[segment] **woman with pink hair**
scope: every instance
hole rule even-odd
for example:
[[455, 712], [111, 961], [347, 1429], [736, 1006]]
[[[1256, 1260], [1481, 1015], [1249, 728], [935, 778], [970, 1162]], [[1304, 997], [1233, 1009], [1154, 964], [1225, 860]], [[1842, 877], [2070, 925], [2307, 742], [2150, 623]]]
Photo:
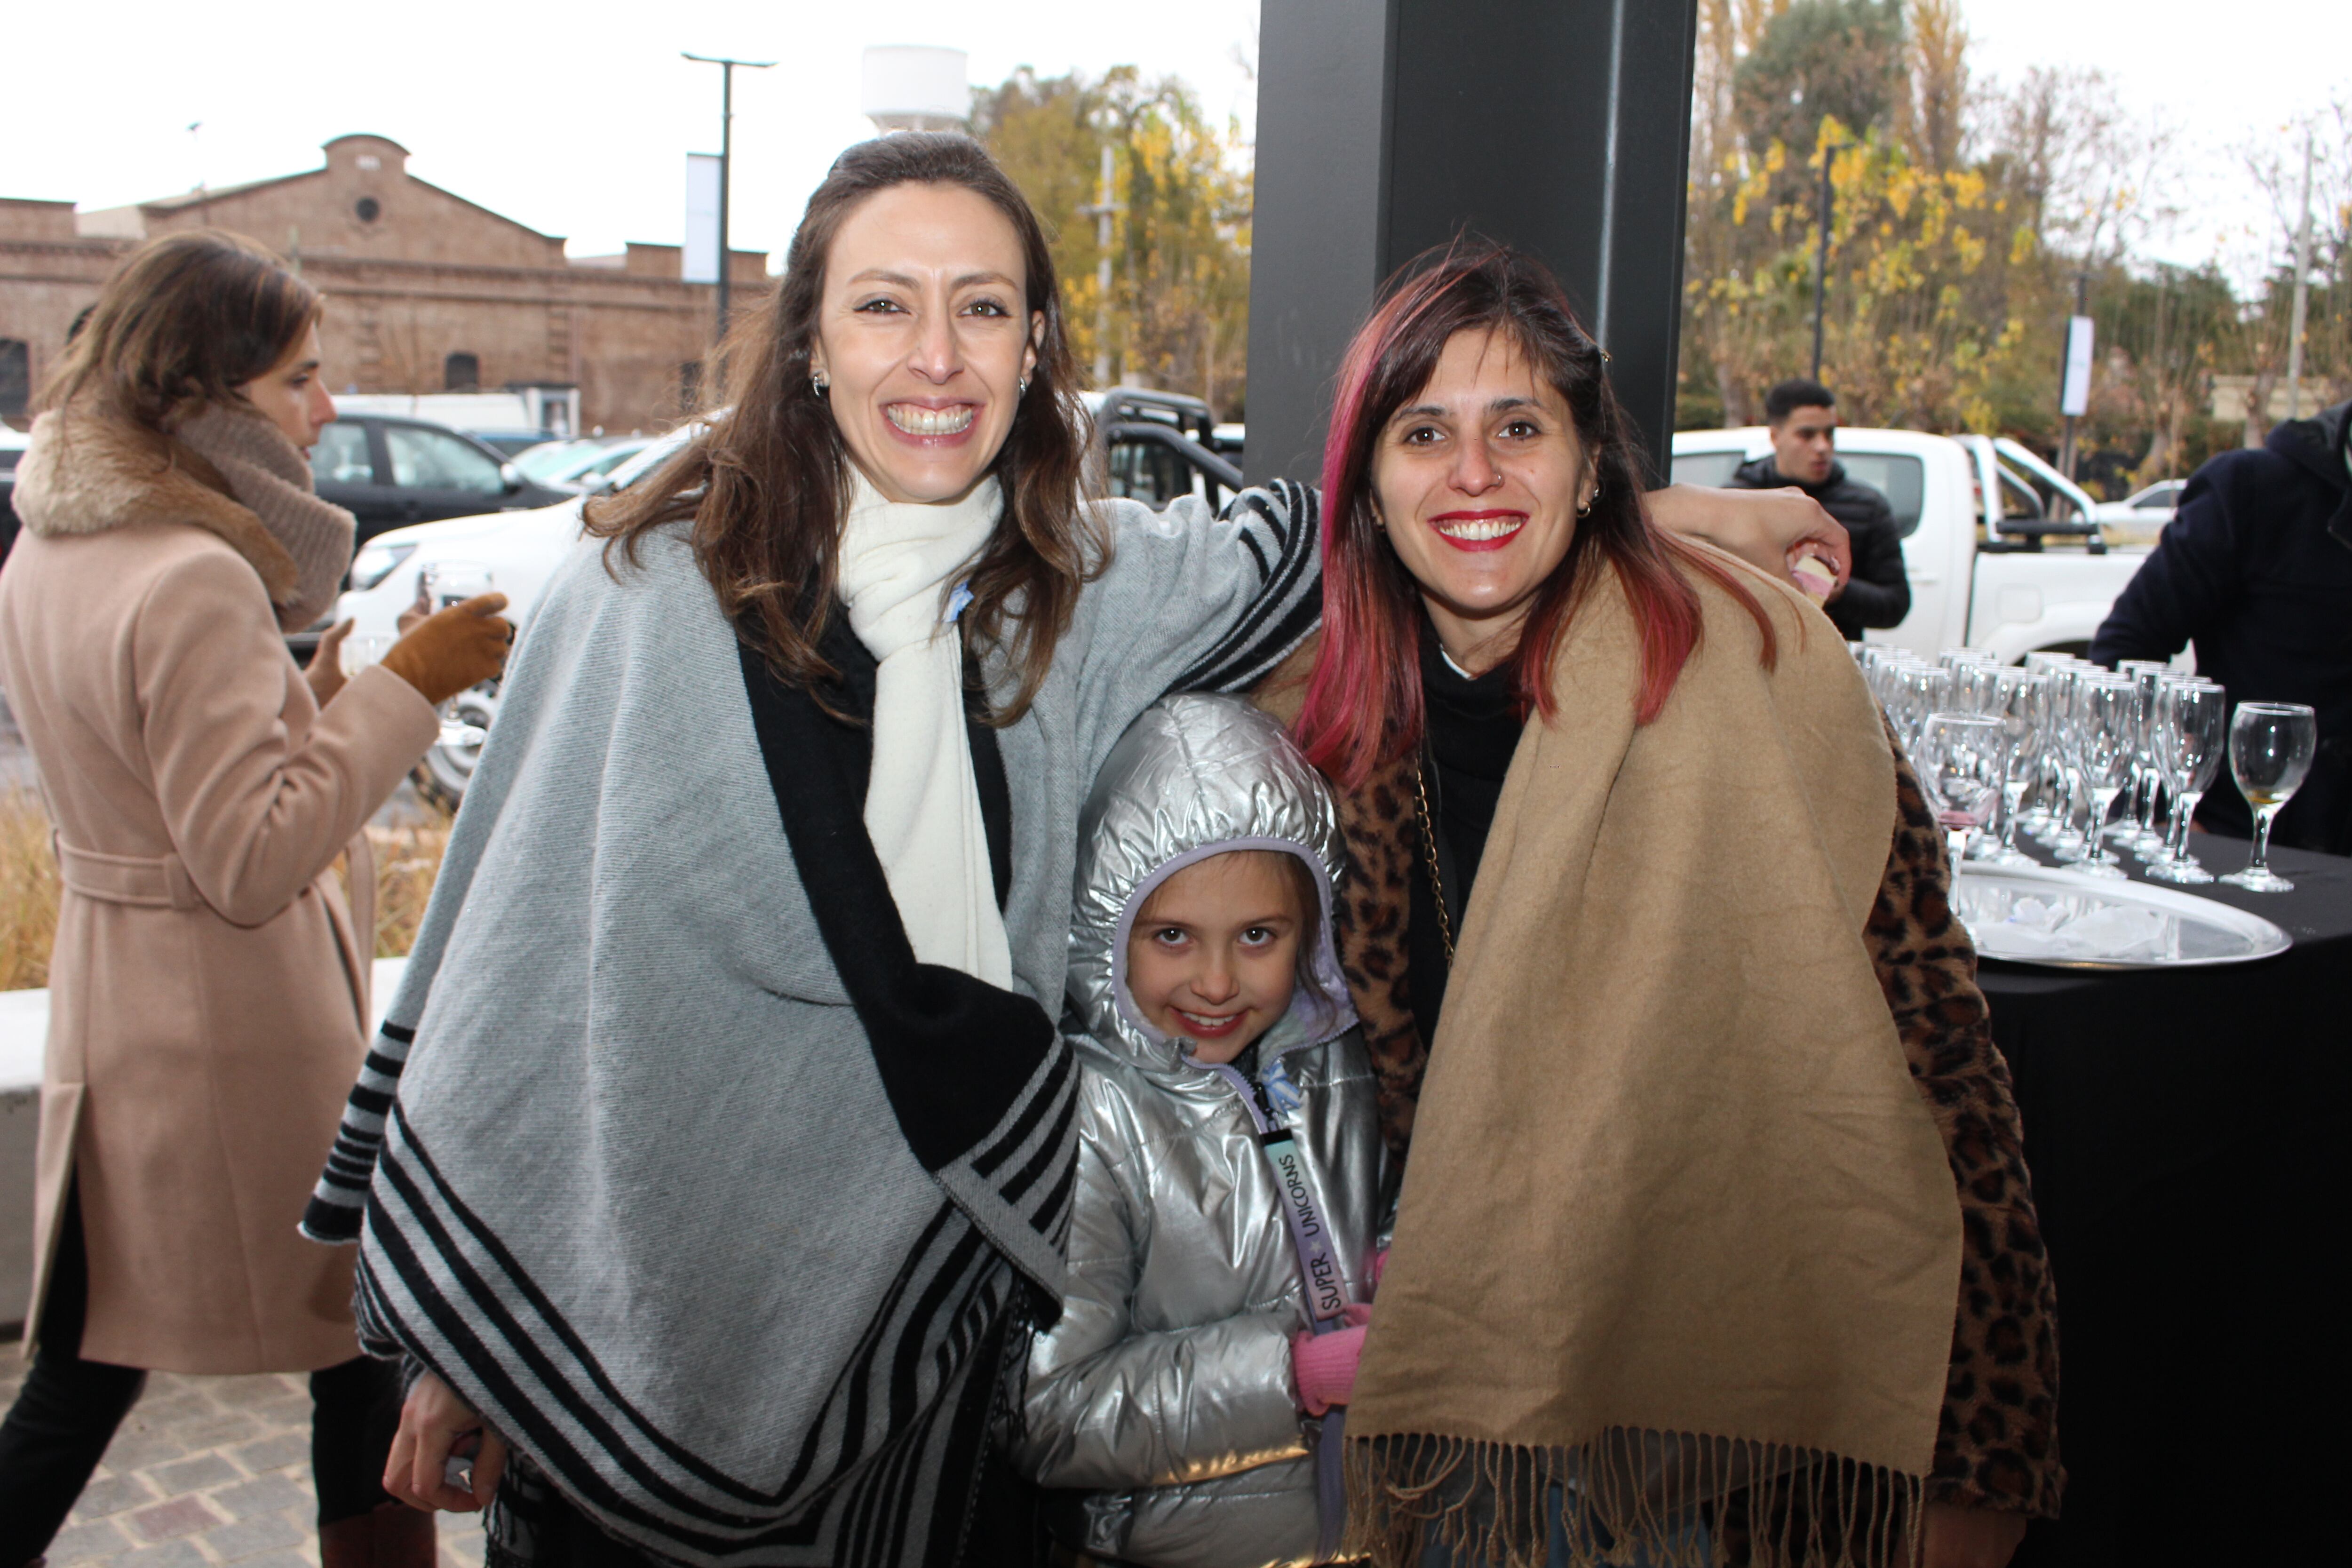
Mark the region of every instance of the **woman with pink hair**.
[[1832, 626], [1793, 588], [1654, 522], [1601, 353], [1540, 264], [1505, 248], [1460, 245], [1403, 279], [1359, 334], [1342, 367], [1326, 456], [1323, 629], [1265, 697], [1340, 791], [1351, 866], [1336, 931], [1381, 1080], [1382, 1133], [1407, 1167], [1399, 1223], [1347, 1419], [1352, 1546], [1384, 1563], [1645, 1561], [1897, 1562], [1996, 1568], [2059, 1497], [2053, 1305], [2006, 1068], [1992, 1042], [1937, 826]]

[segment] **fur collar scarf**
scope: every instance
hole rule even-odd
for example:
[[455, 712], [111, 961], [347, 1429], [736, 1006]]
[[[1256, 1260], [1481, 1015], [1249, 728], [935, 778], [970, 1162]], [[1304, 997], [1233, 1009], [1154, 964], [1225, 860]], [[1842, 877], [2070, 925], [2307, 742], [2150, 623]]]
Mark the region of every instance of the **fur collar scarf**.
[[254, 568], [284, 628], [310, 625], [329, 607], [350, 559], [355, 528], [351, 513], [316, 497], [299, 451], [261, 416], [244, 410], [207, 409], [173, 436], [162, 436], [79, 405], [40, 415], [18, 467], [13, 503], [27, 531], [45, 537], [83, 535], [153, 523], [198, 527], [217, 535]]

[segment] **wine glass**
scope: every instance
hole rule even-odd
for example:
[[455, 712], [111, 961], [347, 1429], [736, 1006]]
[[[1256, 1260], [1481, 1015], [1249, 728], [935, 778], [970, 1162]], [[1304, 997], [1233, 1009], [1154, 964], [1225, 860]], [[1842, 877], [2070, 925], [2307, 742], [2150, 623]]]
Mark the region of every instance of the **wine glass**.
[[2113, 879], [2124, 879], [2127, 875], [2102, 840], [2102, 829], [2117, 796], [2126, 786], [2136, 749], [2137, 702], [2134, 684], [2129, 679], [2103, 672], [2083, 678], [2077, 684], [2075, 753], [2092, 808], [2078, 869], [2082, 874]]
[[1948, 669], [1916, 659], [1901, 667], [1897, 673], [1897, 689], [1902, 709], [1897, 726], [1902, 730], [1906, 750], [1916, 752], [1921, 741], [1924, 724], [1929, 716], [1948, 707], [1952, 692], [1952, 678]]
[[1988, 714], [1994, 712], [2000, 679], [2006, 668], [1992, 660], [1966, 659], [1948, 664], [1953, 680], [1953, 710]]
[[2094, 668], [2070, 660], [2053, 668], [2052, 675], [2050, 768], [2053, 775], [2054, 805], [2041, 837], [2061, 862], [2076, 862], [2084, 857], [2086, 836], [2074, 826], [2077, 806], [2088, 810], [2086, 782], [2081, 761], [2083, 686]]
[[2018, 849], [2015, 842], [2024, 796], [2038, 767], [2047, 716], [2049, 684], [2048, 677], [2021, 667], [2000, 667], [1989, 711], [2001, 725], [2005, 747], [1999, 832], [1979, 840], [1979, 858], [1992, 865], [2014, 867], [2037, 865], [2033, 858]]
[[[482, 563], [461, 561], [438, 561], [426, 565], [419, 574], [419, 594], [433, 612], [497, 591], [490, 568]], [[460, 717], [454, 699], [439, 707], [441, 728], [437, 744], [446, 747], [478, 747], [487, 740], [487, 730]]]
[[1927, 716], [1922, 724], [1916, 765], [1927, 803], [1947, 832], [1950, 858], [1956, 869], [1961, 865], [1968, 834], [1991, 820], [1999, 804], [2006, 771], [2007, 744], [2001, 721], [1987, 714], [1939, 710]]
[[2248, 867], [2220, 880], [2252, 891], [2280, 892], [2292, 890], [2294, 883], [2272, 872], [2266, 865], [2267, 843], [2273, 820], [2300, 786], [2313, 761], [2316, 742], [2315, 711], [2307, 705], [2247, 702], [2240, 705], [2230, 725], [2229, 756], [2233, 780], [2253, 812], [2252, 847]]
[[2147, 876], [2174, 884], [2196, 885], [2212, 882], [2215, 877], [2188, 852], [2188, 833], [2197, 805], [2216, 777], [2225, 751], [2228, 709], [2226, 691], [2216, 682], [2194, 679], [2166, 680], [2159, 693], [2157, 731], [2158, 757], [2173, 803], [2165, 849], [2150, 860]]
[[376, 636], [368, 637], [350, 636], [345, 638], [339, 654], [339, 665], [346, 678], [354, 676], [367, 667], [380, 662], [396, 639], [389, 637]]

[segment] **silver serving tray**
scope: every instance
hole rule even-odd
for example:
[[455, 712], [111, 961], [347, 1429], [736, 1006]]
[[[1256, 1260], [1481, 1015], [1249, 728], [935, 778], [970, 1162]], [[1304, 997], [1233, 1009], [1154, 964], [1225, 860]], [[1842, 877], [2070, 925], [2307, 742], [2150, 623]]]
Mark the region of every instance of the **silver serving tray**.
[[2060, 868], [1995, 868], [1965, 862], [1953, 891], [1953, 903], [1981, 956], [2053, 968], [2101, 970], [2204, 966], [2251, 962], [2289, 950], [2293, 941], [2279, 925], [2254, 914], [2187, 892], [2134, 881], [2091, 879]]

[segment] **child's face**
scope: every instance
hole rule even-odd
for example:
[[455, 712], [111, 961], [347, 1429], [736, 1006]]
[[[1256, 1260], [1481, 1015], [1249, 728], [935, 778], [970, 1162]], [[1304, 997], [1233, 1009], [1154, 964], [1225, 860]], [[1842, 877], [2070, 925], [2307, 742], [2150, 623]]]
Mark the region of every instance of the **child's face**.
[[1127, 982], [1133, 1002], [1148, 1021], [1166, 1034], [1192, 1041], [1192, 1057], [1211, 1065], [1228, 1062], [1286, 1015], [1296, 989], [1298, 950], [1305, 920], [1297, 877], [1286, 870], [1278, 851], [1234, 851], [1211, 857], [1176, 872], [1153, 891], [1131, 929], [1127, 955]]

